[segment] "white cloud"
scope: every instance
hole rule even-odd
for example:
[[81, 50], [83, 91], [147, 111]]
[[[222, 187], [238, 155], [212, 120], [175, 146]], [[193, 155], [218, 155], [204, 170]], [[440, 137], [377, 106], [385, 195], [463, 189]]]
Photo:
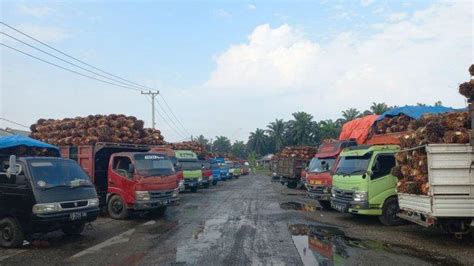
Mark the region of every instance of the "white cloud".
[[45, 42], [57, 42], [66, 39], [70, 37], [70, 33], [68, 32], [64, 29], [59, 27], [49, 26], [41, 26], [29, 24], [22, 24], [15, 27], [18, 28], [18, 29], [32, 36]]
[[283, 21], [287, 20], [288, 19], [288, 15], [283, 14], [276, 12], [272, 14], [274, 15], [272, 16], [274, 16], [279, 19]]
[[371, 5], [374, 1], [375, 0], [361, 0], [360, 2], [362, 6], [367, 6]]
[[248, 4], [247, 7], [247, 9], [251, 10], [255, 10], [258, 8], [253, 4]]
[[232, 16], [233, 15], [229, 12], [223, 9], [216, 9], [218, 10], [214, 10], [216, 11], [214, 12], [217, 17], [227, 19], [227, 18], [231, 18]]
[[39, 18], [45, 17], [50, 15], [56, 10], [52, 8], [47, 6], [41, 5], [34, 5], [20, 4], [18, 5], [17, 6], [17, 10], [20, 14], [32, 16]]
[[216, 67], [203, 87], [222, 96], [222, 101], [227, 103], [237, 95], [251, 95], [255, 100], [246, 102], [246, 109], [252, 110], [261, 116], [259, 124], [252, 125], [251, 130], [266, 123], [276, 117], [286, 117], [294, 111], [303, 110], [312, 113], [317, 119], [338, 118], [340, 111], [350, 107], [365, 109], [373, 102], [384, 101], [391, 105], [413, 104], [417, 102], [433, 103], [441, 99], [445, 105], [463, 106], [465, 100], [457, 94], [456, 84], [465, 80], [467, 75], [467, 68], [472, 62], [472, 11], [469, 3], [463, 2], [434, 4], [430, 7], [400, 21], [378, 25], [378, 32], [368, 36], [349, 32], [343, 33], [326, 43], [320, 44], [309, 39], [301, 32], [286, 24], [273, 28], [266, 24], [256, 27], [250, 35], [246, 43], [234, 45], [216, 57]]
[[399, 13], [394, 13], [390, 14], [387, 16], [387, 20], [392, 22], [396, 22], [406, 19], [408, 15], [406, 13], [402, 12], [397, 12]]

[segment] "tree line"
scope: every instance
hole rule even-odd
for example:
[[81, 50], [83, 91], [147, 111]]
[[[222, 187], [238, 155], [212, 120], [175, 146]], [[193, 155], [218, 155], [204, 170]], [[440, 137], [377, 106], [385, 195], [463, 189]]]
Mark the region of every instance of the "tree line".
[[[216, 136], [214, 140], [210, 140], [201, 135], [193, 140], [206, 147], [208, 151], [222, 153], [229, 153], [240, 158], [257, 158], [269, 153], [275, 153], [287, 146], [296, 146], [307, 145], [316, 146], [320, 144], [326, 139], [337, 139], [340, 133], [343, 124], [347, 122], [363, 116], [374, 114], [381, 114], [390, 109], [399, 106], [389, 106], [385, 103], [377, 103], [373, 102], [370, 108], [361, 112], [355, 108], [350, 108], [341, 112], [341, 118], [334, 120], [330, 119], [315, 121], [313, 116], [308, 113], [299, 111], [292, 114], [292, 118], [286, 122], [284, 119], [277, 119], [267, 124], [266, 128], [258, 128], [254, 131], [250, 133], [247, 143], [243, 141], [236, 141], [232, 144], [230, 139], [225, 136]], [[439, 101], [433, 105], [438, 106], [443, 104]], [[425, 106], [427, 104], [417, 103], [418, 106]]]

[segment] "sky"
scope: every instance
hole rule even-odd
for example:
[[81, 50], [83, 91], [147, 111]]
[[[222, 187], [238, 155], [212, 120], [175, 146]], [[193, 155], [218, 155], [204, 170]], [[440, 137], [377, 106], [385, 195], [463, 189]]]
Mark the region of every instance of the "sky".
[[[470, 79], [467, 69], [474, 62], [473, 1], [402, 1], [356, 0], [350, 1], [66, 1], [0, 1], [1, 21], [21, 30], [66, 53], [118, 76], [159, 90], [165, 101], [158, 96], [157, 125], [168, 141], [177, 141], [201, 134], [210, 139], [223, 135], [235, 140], [247, 140], [250, 132], [263, 127], [277, 118], [288, 120], [295, 111], [304, 111], [313, 115], [315, 120], [338, 119], [344, 109], [355, 107], [363, 112], [374, 102], [385, 102], [390, 105], [431, 104], [439, 100], [446, 106], [465, 107], [465, 100], [457, 92], [458, 85]], [[146, 126], [151, 127], [151, 103], [139, 92], [105, 84], [70, 73], [0, 46], [0, 116], [28, 126], [40, 118], [60, 118], [100, 114], [123, 113], [144, 120]], [[41, 58], [71, 68], [75, 68], [0, 34], [1, 42]], [[1, 31], [41, 48], [47, 49], [1, 25]], [[0, 120], [0, 127], [19, 127]]]

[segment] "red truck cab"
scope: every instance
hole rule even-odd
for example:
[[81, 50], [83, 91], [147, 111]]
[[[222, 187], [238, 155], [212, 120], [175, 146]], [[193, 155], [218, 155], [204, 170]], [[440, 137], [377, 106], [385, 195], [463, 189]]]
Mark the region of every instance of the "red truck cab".
[[167, 155], [171, 160], [175, 169], [179, 182], [179, 191], [183, 191], [185, 190], [184, 179], [183, 171], [180, 166], [177, 159], [175, 151], [173, 149], [166, 147], [159, 146], [155, 146], [150, 149], [150, 152], [152, 152], [160, 154]]
[[322, 144], [319, 148], [318, 152], [310, 162], [309, 166], [306, 170], [306, 184], [305, 184], [308, 196], [319, 201], [320, 205], [325, 208], [330, 208], [330, 201], [332, 182], [331, 172], [336, 164], [338, 156], [344, 148], [351, 146], [358, 146], [355, 140], [339, 140]]
[[77, 161], [80, 165], [92, 179], [96, 187], [101, 205], [106, 208], [112, 219], [126, 219], [131, 211], [148, 211], [158, 214], [163, 214], [168, 206], [178, 200], [178, 177], [168, 156], [148, 152], [149, 147], [145, 145], [122, 144], [112, 143], [98, 143], [94, 145], [71, 146], [61, 147], [61, 153], [63, 157], [70, 158]]

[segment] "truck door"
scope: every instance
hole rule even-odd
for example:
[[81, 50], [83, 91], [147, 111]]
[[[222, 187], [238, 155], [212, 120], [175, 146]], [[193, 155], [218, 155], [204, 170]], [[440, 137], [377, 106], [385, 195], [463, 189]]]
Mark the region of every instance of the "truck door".
[[[35, 202], [33, 193], [29, 181], [26, 177], [25, 172], [25, 165], [22, 164], [22, 172], [16, 176], [12, 176], [9, 178], [4, 174], [0, 174], [0, 211], [3, 214], [10, 214], [15, 216], [21, 222], [26, 221], [31, 214], [31, 209]], [[5, 169], [0, 169], [0, 172], [5, 172]]]
[[115, 193], [120, 194], [127, 204], [132, 204], [134, 201], [134, 187], [135, 183], [134, 176], [134, 170], [132, 167], [132, 161], [130, 157], [124, 156], [114, 156], [112, 159], [112, 169], [108, 178], [109, 182], [108, 191], [110, 193]]
[[395, 159], [393, 154], [381, 153], [383, 154], [376, 154], [372, 162], [371, 167], [372, 175], [368, 178], [370, 178], [369, 187], [369, 200], [371, 207], [376, 207], [383, 203], [386, 198], [391, 195], [395, 193], [396, 184], [395, 177], [390, 174], [391, 170], [395, 165]]

